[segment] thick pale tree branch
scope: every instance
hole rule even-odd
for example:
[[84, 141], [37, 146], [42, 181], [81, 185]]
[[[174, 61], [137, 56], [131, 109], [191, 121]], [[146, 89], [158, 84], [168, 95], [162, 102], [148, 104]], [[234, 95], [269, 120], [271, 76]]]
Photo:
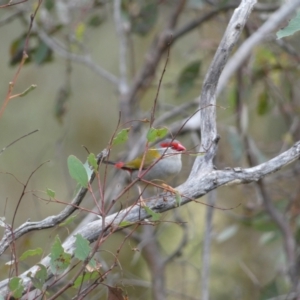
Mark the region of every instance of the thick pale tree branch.
[[251, 53], [254, 47], [260, 43], [268, 39], [271, 33], [279, 27], [285, 19], [295, 12], [300, 5], [300, 0], [287, 1], [284, 5], [283, 5], [275, 12], [271, 16], [264, 24], [243, 43], [231, 58], [225, 68], [220, 79], [218, 87], [218, 95], [220, 94], [227, 84], [232, 75], [233, 75], [245, 60]]
[[[220, 76], [227, 62], [233, 48], [237, 42], [257, 0], [245, 0], [240, 3], [239, 7], [235, 9], [229, 23], [205, 78], [202, 89], [200, 99], [200, 121], [201, 141], [200, 152], [205, 152], [205, 155], [201, 156], [196, 159], [189, 178], [197, 177], [198, 173], [204, 174], [213, 171], [213, 160], [216, 154], [218, 141], [216, 119], [216, 91]], [[206, 212], [205, 227], [202, 258], [203, 263], [202, 274], [202, 289], [201, 291], [203, 300], [209, 300], [209, 278], [210, 254], [211, 232], [214, 204], [215, 206], [216, 195], [211, 195], [208, 199], [208, 207]]]
[[216, 120], [216, 91], [219, 79], [222, 72], [231, 52], [239, 37], [245, 24], [246, 23], [257, 0], [243, 0], [238, 8], [236, 8], [214, 57], [204, 81], [200, 99], [200, 119], [201, 143], [200, 152], [205, 152], [204, 156], [197, 157], [190, 175], [191, 178], [198, 172], [210, 171], [213, 167], [212, 161], [215, 155], [216, 148], [210, 147], [217, 137]]

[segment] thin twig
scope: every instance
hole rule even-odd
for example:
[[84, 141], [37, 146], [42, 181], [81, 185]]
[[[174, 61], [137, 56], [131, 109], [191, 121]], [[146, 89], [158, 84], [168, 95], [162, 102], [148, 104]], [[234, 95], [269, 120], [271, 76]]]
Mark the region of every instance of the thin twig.
[[[30, 19], [29, 27], [25, 41], [25, 43], [23, 51], [22, 59], [14, 76], [12, 81], [9, 84], [8, 90], [3, 104], [0, 110], [0, 117], [2, 116], [4, 112], [6, 107], [11, 99], [13, 98], [11, 95], [13, 91], [13, 89], [17, 81], [19, 75], [28, 56], [27, 52], [28, 48], [29, 40], [34, 20], [42, 2], [42, 0], [39, 0], [35, 10], [33, 14], [31, 14]], [[26, 1], [21, 1], [23, 2], [18, 2], [21, 3]], [[13, 5], [17, 4], [19, 3], [15, 3]]]
[[62, 57], [76, 62], [84, 65], [101, 77], [107, 80], [112, 84], [116, 86], [120, 85], [119, 84], [119, 79], [114, 75], [103, 68], [97, 64], [95, 62], [89, 55], [80, 55], [67, 51], [61, 43], [55, 39], [51, 37], [44, 31], [40, 28], [36, 26], [35, 29], [36, 30], [39, 37], [49, 48]]
[[36, 130], [35, 130], [20, 137], [14, 141], [9, 144], [0, 151], [0, 155], [8, 148], [20, 140], [30, 135], [39, 131], [38, 129]]

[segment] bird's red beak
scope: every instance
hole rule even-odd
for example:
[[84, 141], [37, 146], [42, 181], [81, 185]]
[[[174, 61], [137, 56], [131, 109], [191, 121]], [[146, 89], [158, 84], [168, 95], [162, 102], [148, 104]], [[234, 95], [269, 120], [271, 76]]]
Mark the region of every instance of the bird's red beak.
[[173, 148], [178, 151], [185, 151], [186, 149], [181, 143], [177, 142], [173, 142], [172, 144], [172, 148]]
[[164, 142], [160, 144], [161, 146], [165, 148], [169, 147], [175, 150], [180, 152], [181, 151], [185, 151], [186, 149], [181, 143], [176, 140], [175, 140], [171, 142]]

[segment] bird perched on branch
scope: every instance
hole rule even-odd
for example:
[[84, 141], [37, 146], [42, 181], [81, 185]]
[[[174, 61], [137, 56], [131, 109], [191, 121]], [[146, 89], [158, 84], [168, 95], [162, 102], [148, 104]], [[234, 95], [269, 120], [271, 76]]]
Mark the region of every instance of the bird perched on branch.
[[104, 161], [104, 163], [114, 165], [116, 168], [128, 171], [131, 175], [133, 179], [137, 178], [141, 165], [142, 164], [143, 166], [140, 173], [141, 178], [147, 181], [153, 181], [157, 180], [162, 181], [167, 181], [171, 179], [180, 172], [182, 167], [181, 153], [187, 149], [177, 140], [165, 139], [153, 148], [149, 148], [145, 154], [144, 153], [132, 160], [127, 162], [118, 162]]

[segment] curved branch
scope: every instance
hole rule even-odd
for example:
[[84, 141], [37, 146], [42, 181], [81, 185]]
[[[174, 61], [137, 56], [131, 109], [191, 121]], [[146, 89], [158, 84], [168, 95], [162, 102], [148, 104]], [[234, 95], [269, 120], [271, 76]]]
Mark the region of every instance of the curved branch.
[[[82, 187], [74, 198], [69, 205], [66, 206], [59, 214], [51, 216], [46, 217], [44, 220], [36, 222], [26, 222], [12, 232], [7, 228], [3, 237], [0, 242], [0, 257], [3, 253], [12, 243], [25, 234], [31, 231], [44, 229], [51, 228], [58, 225], [69, 217], [74, 211], [78, 209], [78, 207], [84, 198], [88, 190], [87, 188]], [[107, 155], [107, 150], [103, 150], [97, 157], [97, 161], [98, 165]], [[95, 173], [93, 172], [89, 181], [90, 185], [92, 183], [95, 177]]]
[[192, 177], [199, 172], [207, 172], [213, 169], [213, 163], [212, 161], [215, 155], [217, 147], [210, 147], [218, 139], [217, 135], [216, 118], [216, 91], [219, 79], [226, 63], [233, 48], [237, 42], [244, 27], [249, 17], [256, 2], [256, 0], [244, 0], [234, 12], [214, 57], [204, 81], [200, 99], [200, 107], [205, 108], [200, 110], [201, 145], [199, 152], [205, 152], [205, 155], [196, 159], [190, 175]]
[[281, 8], [271, 15], [271, 17], [253, 34], [243, 43], [232, 57], [226, 66], [223, 72], [218, 85], [218, 89], [217, 93], [220, 94], [227, 84], [231, 76], [234, 74], [244, 61], [251, 53], [254, 47], [263, 41], [267, 40], [271, 32], [277, 29], [284, 20], [293, 13], [300, 5], [300, 0], [295, 0], [286, 3], [286, 4], [281, 6]]
[[104, 78], [114, 85], [118, 87], [119, 87], [119, 79], [114, 75], [95, 63], [89, 55], [80, 55], [67, 51], [58, 41], [53, 38], [49, 37], [49, 35], [43, 30], [41, 28], [35, 27], [35, 29], [39, 37], [49, 48], [62, 57], [66, 59], [80, 63], [86, 66], [93, 71], [98, 75]]

